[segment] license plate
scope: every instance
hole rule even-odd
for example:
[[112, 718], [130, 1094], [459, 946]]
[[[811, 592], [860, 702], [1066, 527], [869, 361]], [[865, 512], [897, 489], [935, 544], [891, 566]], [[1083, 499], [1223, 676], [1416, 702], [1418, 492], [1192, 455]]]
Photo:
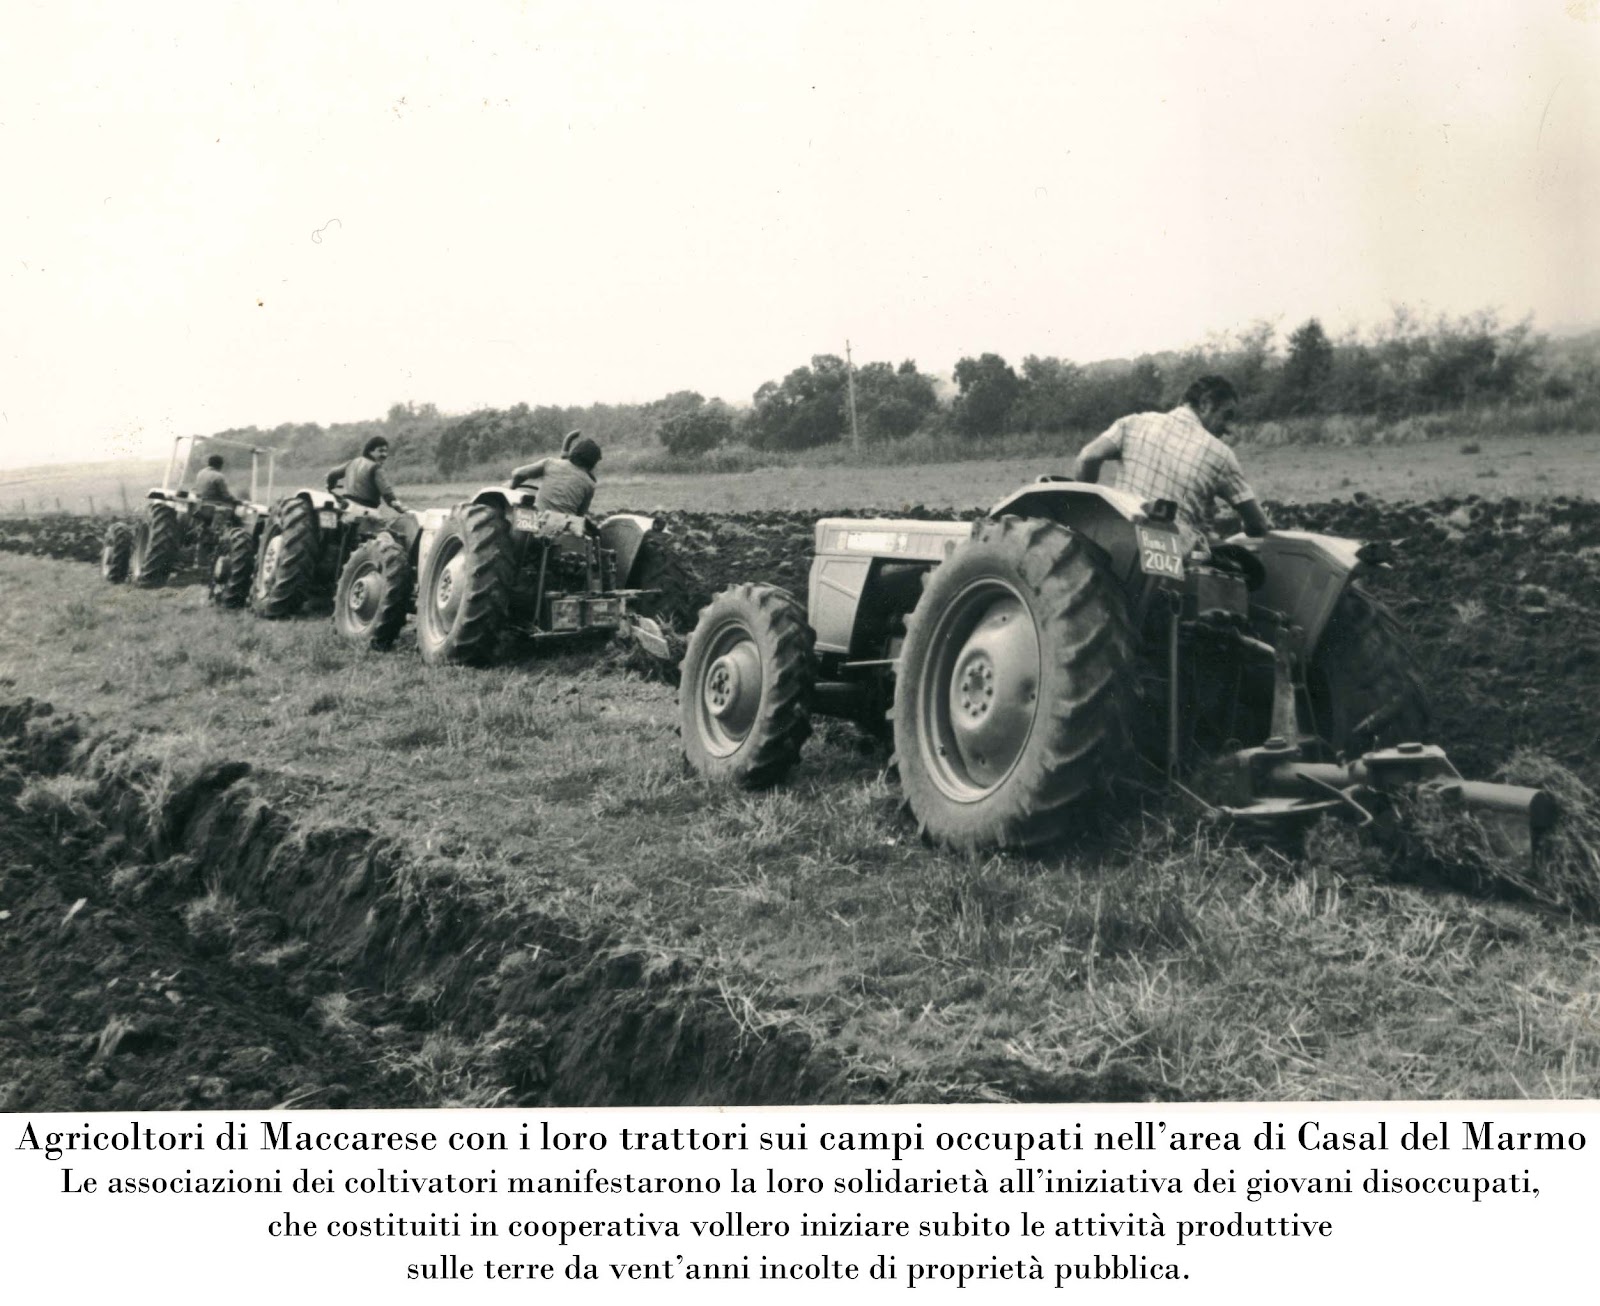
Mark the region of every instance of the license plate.
[[1140, 561], [1140, 570], [1145, 574], [1180, 579], [1184, 576], [1183, 553], [1181, 539], [1178, 533], [1145, 526], [1136, 527]]
[[336, 511], [330, 510], [322, 510], [319, 514], [321, 528], [330, 530], [336, 529], [339, 523], [339, 515]]
[[537, 517], [535, 509], [518, 507], [513, 510], [511, 524], [514, 530], [534, 533], [537, 529]]

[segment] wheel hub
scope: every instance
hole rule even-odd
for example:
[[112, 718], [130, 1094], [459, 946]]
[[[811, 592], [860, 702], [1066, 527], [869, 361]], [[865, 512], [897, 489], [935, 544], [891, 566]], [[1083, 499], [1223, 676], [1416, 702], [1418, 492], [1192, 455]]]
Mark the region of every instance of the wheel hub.
[[347, 599], [347, 607], [356, 618], [364, 621], [370, 618], [372, 609], [376, 607], [381, 591], [381, 587], [373, 583], [372, 577], [367, 573], [356, 577], [351, 586]]
[[759, 651], [754, 641], [738, 632], [727, 641], [723, 651], [708, 664], [702, 678], [700, 696], [703, 731], [707, 744], [715, 751], [723, 753], [734, 751], [747, 737], [759, 711], [763, 685]]
[[1024, 602], [1009, 588], [984, 587], [957, 604], [945, 631], [948, 641], [944, 656], [935, 658], [923, 694], [925, 756], [937, 781], [954, 799], [973, 802], [993, 791], [1010, 773], [1025, 750], [1033, 729], [1041, 671], [1039, 638]]
[[435, 607], [443, 614], [452, 614], [458, 588], [463, 555], [458, 553], [447, 562], [440, 572], [435, 591]]
[[264, 551], [261, 564], [261, 574], [263, 585], [269, 584], [274, 579], [278, 566], [282, 545], [282, 535], [274, 535], [272, 539], [268, 542]]

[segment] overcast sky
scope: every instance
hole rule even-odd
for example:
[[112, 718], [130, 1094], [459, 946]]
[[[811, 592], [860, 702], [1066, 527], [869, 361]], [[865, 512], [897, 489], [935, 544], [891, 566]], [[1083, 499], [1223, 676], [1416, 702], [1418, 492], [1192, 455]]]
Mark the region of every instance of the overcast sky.
[[26, 4], [11, 0], [0, 55], [0, 241], [5, 267], [0, 329], [0, 464], [160, 453], [172, 436], [239, 425], [362, 419], [406, 398], [458, 412], [485, 405], [645, 400], [682, 387], [738, 401], [822, 351], [948, 370], [967, 352], [1100, 358], [1182, 346], [1263, 317], [1287, 331], [1313, 313], [1332, 329], [1384, 320], [1396, 302], [1453, 314], [1491, 306], [1550, 330], [1600, 322], [1600, 0], [1408, 0], [1371, 6], [1264, 0], [984, 3], [582, 3]]

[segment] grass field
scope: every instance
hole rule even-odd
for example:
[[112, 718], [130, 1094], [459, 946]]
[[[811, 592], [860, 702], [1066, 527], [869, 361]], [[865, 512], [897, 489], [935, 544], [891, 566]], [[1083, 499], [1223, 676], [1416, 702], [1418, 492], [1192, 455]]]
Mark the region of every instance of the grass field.
[[305, 827], [371, 827], [458, 878], [492, 878], [531, 907], [667, 958], [692, 957], [718, 976], [724, 1003], [753, 1040], [800, 1030], [879, 1097], [907, 1100], [1169, 1096], [1187, 1098], [1595, 1097], [1600, 1088], [1600, 931], [1527, 906], [1490, 902], [1392, 879], [1393, 867], [1333, 831], [1303, 859], [1230, 841], [1190, 815], [1158, 805], [1107, 829], [1098, 843], [1045, 858], [953, 855], [924, 848], [903, 816], [882, 759], [848, 728], [824, 726], [791, 784], [761, 796], [718, 790], [687, 774], [678, 750], [673, 690], [629, 673], [611, 656], [534, 657], [490, 672], [424, 668], [408, 646], [380, 656], [339, 643], [325, 618], [273, 624], [208, 609], [198, 587], [147, 592], [105, 586], [90, 566], [0, 555], [0, 582], [14, 599], [0, 613], [0, 672], [7, 696], [38, 695], [132, 738], [159, 775], [199, 758], [248, 759]]

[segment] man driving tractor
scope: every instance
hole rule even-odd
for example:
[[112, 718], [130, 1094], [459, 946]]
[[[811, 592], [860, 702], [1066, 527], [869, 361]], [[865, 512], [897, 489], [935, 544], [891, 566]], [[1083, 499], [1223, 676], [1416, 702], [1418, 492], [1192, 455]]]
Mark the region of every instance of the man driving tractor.
[[1177, 504], [1176, 519], [1188, 548], [1205, 539], [1207, 523], [1215, 498], [1225, 499], [1238, 513], [1248, 536], [1263, 537], [1271, 527], [1242, 471], [1237, 455], [1223, 440], [1236, 414], [1238, 395], [1232, 383], [1220, 375], [1210, 374], [1197, 378], [1185, 392], [1183, 404], [1169, 412], [1148, 412], [1124, 416], [1083, 448], [1076, 459], [1074, 479], [1096, 483], [1104, 463], [1117, 462], [1114, 478], [1106, 483], [1147, 500], [1170, 500]]
[[[382, 501], [398, 513], [407, 512], [405, 505], [399, 501], [383, 468], [391, 450], [386, 437], [374, 436], [366, 442], [359, 456], [330, 470], [325, 483], [329, 492], [339, 492], [353, 502], [368, 508], [377, 508]], [[342, 481], [344, 486], [342, 491], [335, 490]]]
[[535, 504], [536, 509], [557, 511], [581, 516], [587, 513], [597, 485], [594, 469], [601, 457], [601, 448], [594, 440], [574, 431], [563, 441], [564, 456], [544, 459], [513, 469], [510, 485], [517, 489], [532, 479], [539, 482]]
[[223, 472], [226, 460], [219, 454], [210, 454], [206, 460], [206, 466], [195, 476], [192, 494], [203, 503], [232, 506], [240, 502], [231, 492]]

